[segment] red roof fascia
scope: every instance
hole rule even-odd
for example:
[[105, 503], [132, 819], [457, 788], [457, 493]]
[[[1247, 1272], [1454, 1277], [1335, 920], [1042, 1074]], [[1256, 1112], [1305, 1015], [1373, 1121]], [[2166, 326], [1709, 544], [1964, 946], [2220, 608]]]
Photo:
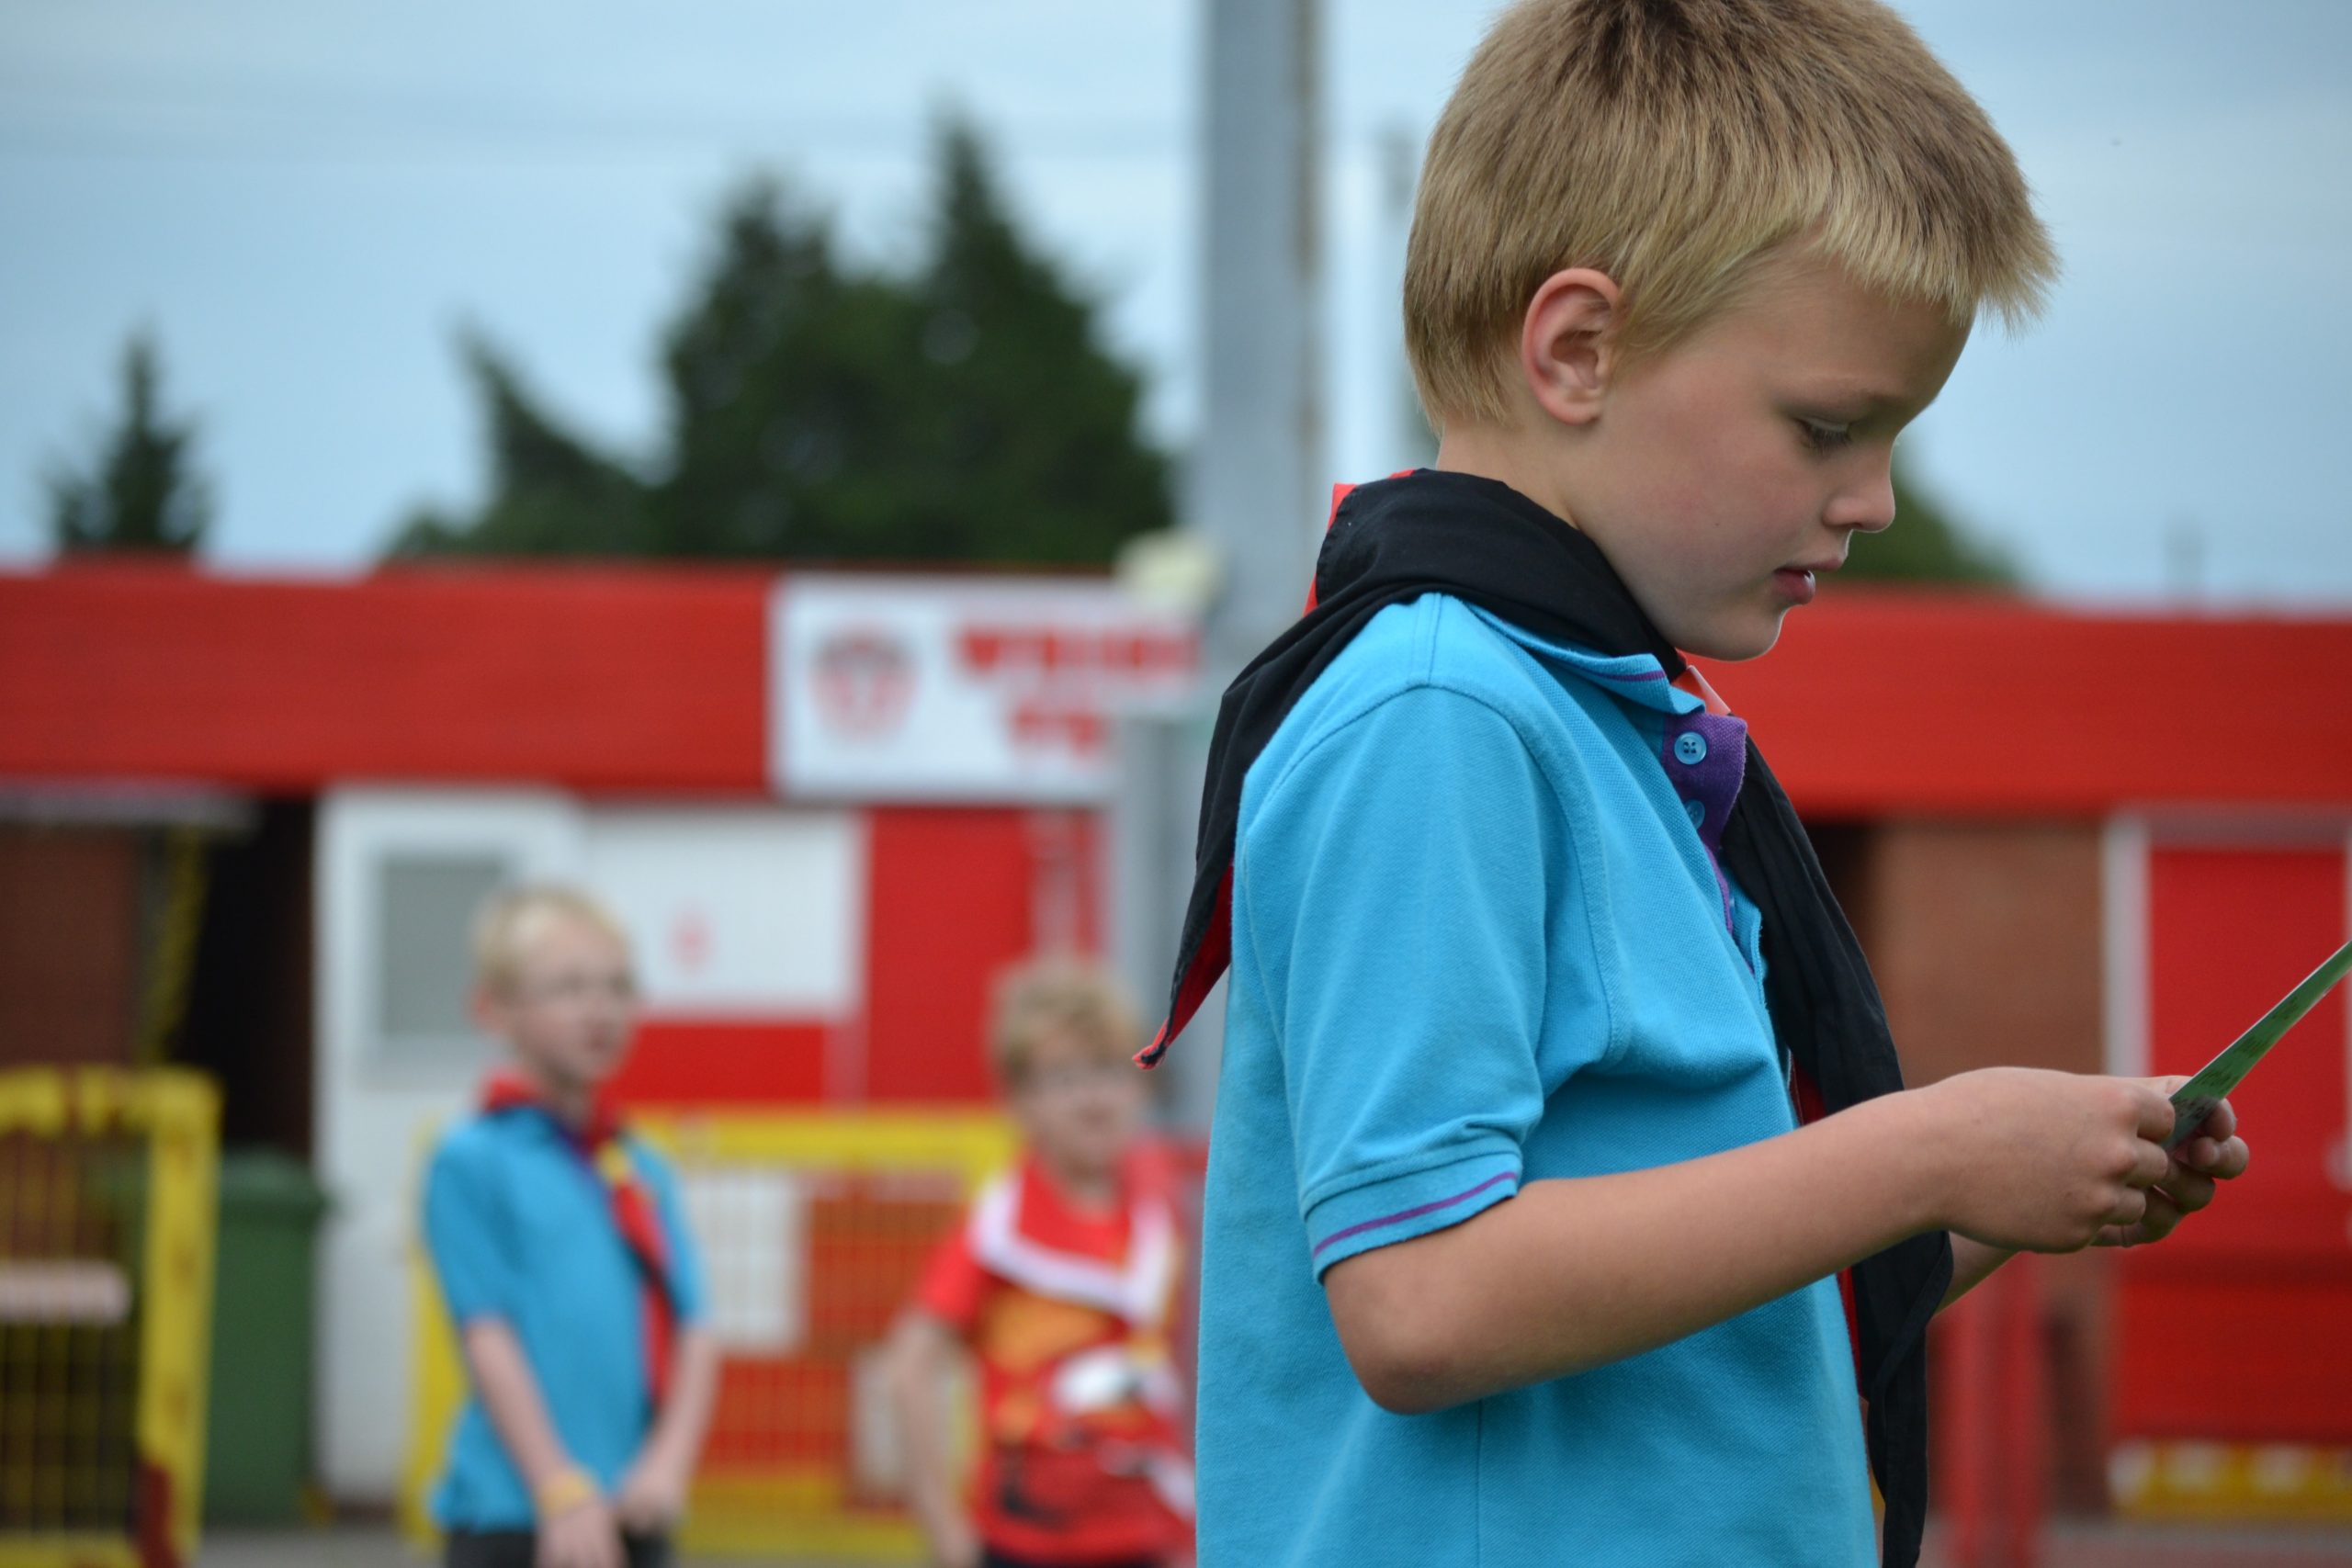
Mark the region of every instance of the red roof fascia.
[[[166, 565], [109, 562], [0, 576], [0, 777], [159, 779], [300, 792], [334, 780], [548, 783], [589, 789], [745, 792], [767, 789], [767, 606], [774, 573], [673, 568], [418, 567], [345, 581], [220, 578]], [[1833, 584], [1819, 604], [1791, 616], [1779, 649], [1763, 660], [1707, 670], [1736, 712], [1749, 719], [1792, 797], [1816, 814], [2085, 815], [2129, 804], [2352, 808], [2352, 617], [2095, 615], [1997, 597]]]
[[2086, 815], [2130, 804], [2352, 808], [2352, 615], [2285, 616], [2083, 613], [1985, 595], [1833, 583], [1817, 605], [1790, 616], [1776, 650], [1755, 663], [1709, 666], [1707, 673], [1733, 710], [1747, 719], [1793, 800], [1816, 814]]
[[169, 779], [300, 794], [337, 779], [549, 783], [587, 789], [743, 792], [765, 788], [766, 605], [774, 575], [763, 572], [437, 566], [389, 570], [350, 581], [222, 578], [167, 563], [103, 562], [0, 577], [0, 777]]

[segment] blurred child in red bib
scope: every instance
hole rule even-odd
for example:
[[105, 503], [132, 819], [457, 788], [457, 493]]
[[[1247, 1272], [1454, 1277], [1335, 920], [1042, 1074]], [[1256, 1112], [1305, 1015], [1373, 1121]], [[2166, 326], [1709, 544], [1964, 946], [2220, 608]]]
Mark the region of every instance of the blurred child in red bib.
[[[1101, 969], [1071, 960], [1046, 960], [1010, 974], [1000, 988], [989, 1047], [1007, 1103], [1024, 1137], [1023, 1157], [978, 1193], [963, 1223], [937, 1249], [888, 1347], [890, 1389], [907, 1453], [910, 1501], [942, 1568], [1145, 1568], [1190, 1559], [1192, 1472], [1178, 1425], [1182, 1393], [1169, 1347], [1184, 1272], [1182, 1239], [1164, 1158], [1139, 1137], [1146, 1087], [1128, 1061], [1138, 1036], [1134, 1009]], [[978, 1370], [978, 1461], [967, 1496], [956, 1495], [945, 1425], [945, 1386], [959, 1359], [968, 1354]]]

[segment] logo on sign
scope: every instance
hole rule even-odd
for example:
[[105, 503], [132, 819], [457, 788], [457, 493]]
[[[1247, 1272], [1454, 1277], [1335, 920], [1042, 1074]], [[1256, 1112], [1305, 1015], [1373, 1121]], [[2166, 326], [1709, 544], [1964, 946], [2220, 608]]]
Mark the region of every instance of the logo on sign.
[[699, 908], [690, 908], [682, 912], [673, 923], [671, 933], [672, 953], [681, 970], [689, 976], [700, 972], [710, 960], [714, 939], [709, 921]]
[[870, 738], [892, 731], [902, 722], [911, 696], [914, 678], [912, 660], [901, 638], [878, 628], [858, 627], [842, 630], [826, 638], [816, 653], [814, 683], [818, 705], [831, 728], [847, 735]]

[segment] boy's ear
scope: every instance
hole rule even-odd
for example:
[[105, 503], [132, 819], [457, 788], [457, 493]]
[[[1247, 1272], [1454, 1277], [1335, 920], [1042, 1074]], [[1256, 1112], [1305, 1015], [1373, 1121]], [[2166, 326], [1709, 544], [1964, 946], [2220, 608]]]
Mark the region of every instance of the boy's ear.
[[1544, 412], [1564, 424], [1582, 426], [1596, 420], [1612, 372], [1618, 327], [1622, 318], [1622, 289], [1605, 274], [1590, 267], [1564, 269], [1545, 279], [1532, 297], [1523, 322], [1519, 357], [1529, 391]]

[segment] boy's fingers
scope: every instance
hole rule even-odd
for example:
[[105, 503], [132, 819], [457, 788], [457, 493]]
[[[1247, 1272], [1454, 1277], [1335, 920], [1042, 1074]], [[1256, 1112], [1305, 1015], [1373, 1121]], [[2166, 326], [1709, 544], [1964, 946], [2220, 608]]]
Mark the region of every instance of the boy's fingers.
[[2184, 1209], [2162, 1190], [2152, 1190], [2147, 1195], [2148, 1201], [2145, 1212], [2137, 1228], [2137, 1241], [2143, 1242], [2160, 1240], [2171, 1234], [2184, 1216]]
[[2166, 1080], [2143, 1080], [2137, 1101], [2138, 1133], [2143, 1139], [2160, 1144], [2173, 1132], [2175, 1114], [2168, 1097], [2169, 1092], [2155, 1086]]
[[2179, 1211], [2161, 1190], [2150, 1190], [2144, 1193], [2132, 1194], [2143, 1200], [2143, 1211], [2139, 1216], [2127, 1222], [2119, 1220], [2102, 1227], [2095, 1241], [2095, 1246], [2127, 1248], [2163, 1239], [2177, 1225], [2182, 1216]]
[[2170, 1156], [2159, 1143], [2143, 1140], [2135, 1145], [2135, 1165], [2127, 1183], [2130, 1187], [2144, 1189], [2154, 1187], [2176, 1168]]
[[2183, 1214], [2200, 1210], [2211, 1202], [2215, 1194], [2215, 1181], [2211, 1177], [2176, 1163], [2155, 1190]]
[[2199, 1129], [2200, 1135], [2221, 1142], [2229, 1139], [2236, 1131], [2238, 1119], [2230, 1100], [2224, 1100], [2217, 1103]]
[[2101, 1223], [2129, 1228], [2137, 1226], [2147, 1212], [2149, 1190], [2139, 1187], [2126, 1187]]
[[2250, 1147], [2244, 1139], [2233, 1136], [2223, 1141], [2213, 1150], [2211, 1158], [2200, 1164], [2199, 1168], [2217, 1179], [2233, 1179], [2243, 1175], [2250, 1165]]
[[2244, 1140], [2233, 1137], [2219, 1142], [2210, 1137], [2199, 1136], [2174, 1152], [2177, 1165], [2218, 1180], [2233, 1179], [2244, 1173], [2250, 1158], [2250, 1151]]

